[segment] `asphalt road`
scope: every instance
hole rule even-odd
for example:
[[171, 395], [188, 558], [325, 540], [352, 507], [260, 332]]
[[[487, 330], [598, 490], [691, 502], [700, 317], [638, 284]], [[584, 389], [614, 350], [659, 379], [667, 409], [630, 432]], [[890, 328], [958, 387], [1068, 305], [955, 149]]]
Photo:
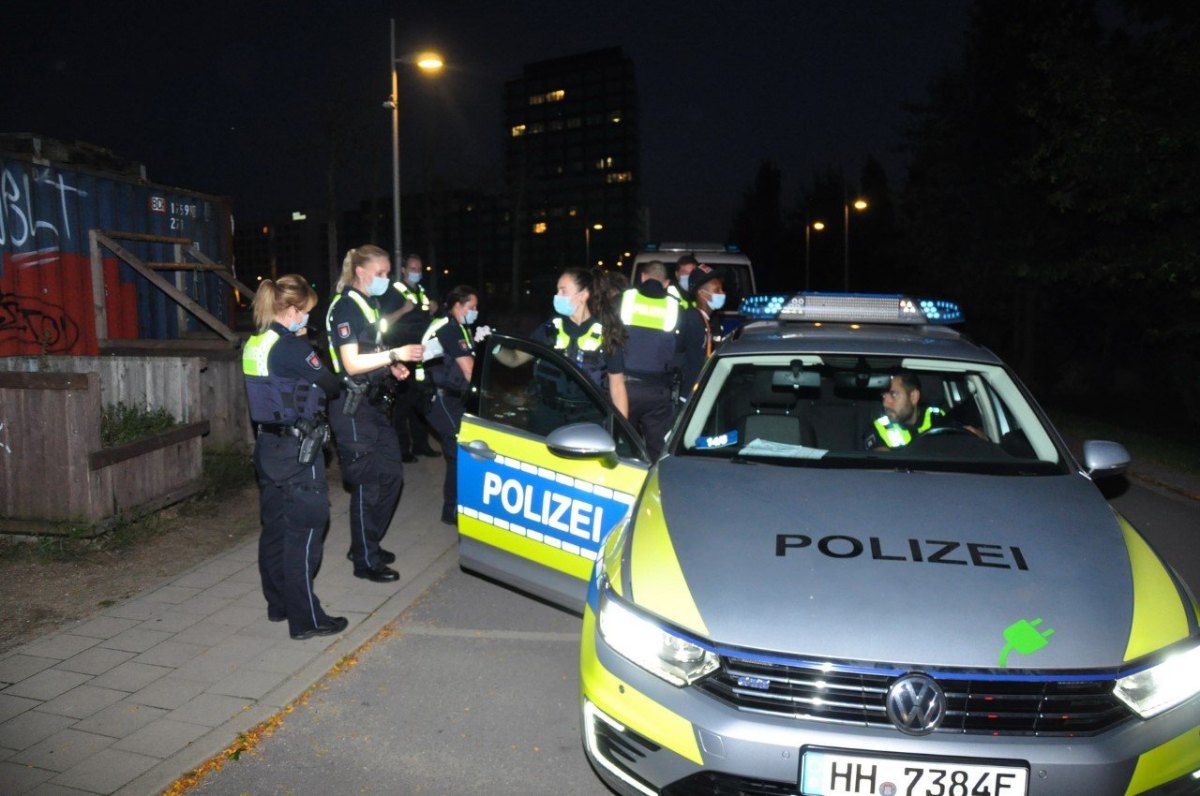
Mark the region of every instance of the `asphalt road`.
[[[207, 794], [303, 794], [314, 793], [449, 794], [609, 794], [588, 765], [580, 746], [577, 703], [579, 618], [453, 568], [394, 623], [395, 632], [377, 640], [359, 655], [359, 664], [333, 678], [250, 755], [243, 755], [206, 780], [198, 791]], [[1176, 567], [1195, 592], [1200, 593], [1200, 501], [1134, 483], [1112, 502]]]

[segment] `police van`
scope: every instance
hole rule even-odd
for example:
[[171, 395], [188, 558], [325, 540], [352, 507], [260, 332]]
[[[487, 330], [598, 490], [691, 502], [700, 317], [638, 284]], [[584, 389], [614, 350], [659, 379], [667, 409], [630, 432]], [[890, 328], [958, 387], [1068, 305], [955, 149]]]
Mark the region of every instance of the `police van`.
[[665, 264], [672, 275], [677, 261], [681, 256], [692, 255], [700, 263], [720, 268], [723, 273], [723, 285], [727, 296], [724, 309], [716, 312], [723, 335], [730, 333], [741, 322], [737, 310], [743, 298], [756, 294], [756, 287], [754, 271], [750, 258], [735, 245], [729, 244], [682, 242], [647, 243], [635, 256], [629, 274], [632, 285], [637, 286], [641, 269], [646, 263], [657, 260]]
[[[805, 294], [753, 297], [742, 304], [746, 321], [709, 360], [657, 463], [651, 463], [637, 433], [579, 371], [546, 346], [495, 334], [481, 343], [458, 439], [458, 525], [460, 565], [582, 613], [580, 716], [585, 752], [603, 781], [622, 794], [800, 794], [804, 796], [1122, 796], [1200, 793], [1200, 607], [1182, 579], [1103, 497], [1094, 482], [1123, 473], [1130, 456], [1115, 442], [1087, 441], [1077, 460], [1019, 379], [996, 355], [950, 328], [963, 317], [956, 305], [904, 296]], [[945, 420], [881, 447], [867, 441], [898, 375], [915, 379], [907, 401], [937, 407]], [[545, 407], [537, 382], [543, 367], [585, 396], [564, 425], [560, 407]], [[529, 357], [499, 356], [508, 347]]]

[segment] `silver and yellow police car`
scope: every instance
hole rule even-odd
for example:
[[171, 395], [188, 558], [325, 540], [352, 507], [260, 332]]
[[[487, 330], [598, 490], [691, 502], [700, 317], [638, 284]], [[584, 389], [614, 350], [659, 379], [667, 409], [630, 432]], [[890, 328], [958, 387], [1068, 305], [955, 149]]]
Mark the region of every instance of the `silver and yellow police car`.
[[1096, 481], [1122, 472], [1130, 459], [1120, 444], [1089, 440], [1077, 462], [1022, 383], [998, 357], [950, 327], [963, 318], [956, 305], [901, 296], [798, 294], [751, 297], [742, 307], [749, 320], [710, 359], [671, 432], [663, 458], [651, 465], [638, 436], [606, 400], [554, 352], [527, 341], [495, 335], [483, 344], [459, 439], [459, 553], [463, 566], [582, 612], [581, 711], [583, 746], [594, 768], [610, 787], [625, 794], [801, 794], [808, 796], [1080, 796], [1200, 793], [1200, 607], [1180, 578], [1103, 498]]

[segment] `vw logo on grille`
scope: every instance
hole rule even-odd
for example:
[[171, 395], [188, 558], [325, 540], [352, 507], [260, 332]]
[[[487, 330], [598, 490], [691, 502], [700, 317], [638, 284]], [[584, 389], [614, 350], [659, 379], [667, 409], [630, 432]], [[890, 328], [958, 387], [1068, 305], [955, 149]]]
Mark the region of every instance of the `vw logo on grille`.
[[888, 690], [885, 699], [888, 718], [901, 732], [912, 735], [925, 735], [937, 729], [941, 724], [946, 712], [946, 701], [945, 696], [939, 685], [932, 679], [924, 675], [910, 674], [895, 681]]

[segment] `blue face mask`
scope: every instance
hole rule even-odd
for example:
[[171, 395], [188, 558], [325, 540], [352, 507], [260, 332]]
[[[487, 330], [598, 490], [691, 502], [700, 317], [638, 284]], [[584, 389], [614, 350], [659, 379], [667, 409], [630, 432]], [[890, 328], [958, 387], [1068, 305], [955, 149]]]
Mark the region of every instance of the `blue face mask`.
[[680, 276], [678, 280], [680, 288], [685, 291], [688, 290], [689, 284], [689, 275], [684, 275]]
[[367, 293], [372, 296], [379, 296], [384, 294], [390, 286], [390, 282], [388, 278], [384, 276], [374, 276], [368, 286]]
[[463, 323], [465, 325], [471, 325], [475, 323], [478, 317], [478, 309], [470, 309], [466, 311]]
[[309, 318], [309, 313], [304, 313], [298, 321], [289, 325], [288, 330], [293, 333], [297, 332], [306, 325]]
[[725, 293], [713, 294], [709, 300], [709, 305], [712, 310], [720, 310], [725, 304]]
[[406, 272], [405, 277], [408, 284], [415, 287], [421, 280], [423, 274], [419, 271], [414, 272]]
[[560, 315], [568, 317], [574, 313], [576, 309], [576, 305], [572, 303], [568, 297], [560, 295], [553, 296], [553, 307], [555, 312]]

